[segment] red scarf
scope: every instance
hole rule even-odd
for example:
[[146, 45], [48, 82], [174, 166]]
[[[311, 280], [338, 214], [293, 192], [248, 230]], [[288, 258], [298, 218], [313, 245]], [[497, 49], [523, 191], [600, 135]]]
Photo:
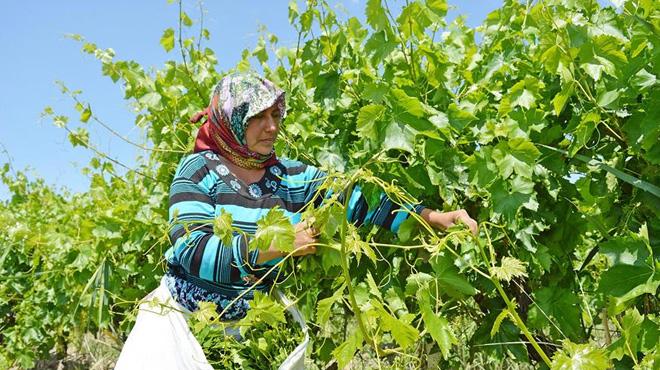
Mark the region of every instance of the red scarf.
[[[276, 164], [278, 161], [274, 152], [269, 156], [256, 153], [237, 142], [229, 126], [222, 120], [210, 113], [210, 107], [194, 115], [190, 120], [193, 124], [200, 121], [202, 117], [207, 116], [207, 121], [200, 127], [195, 142], [194, 153], [206, 150], [210, 150], [221, 155], [239, 167], [254, 169], [261, 169]], [[218, 98], [215, 95], [214, 100]]]

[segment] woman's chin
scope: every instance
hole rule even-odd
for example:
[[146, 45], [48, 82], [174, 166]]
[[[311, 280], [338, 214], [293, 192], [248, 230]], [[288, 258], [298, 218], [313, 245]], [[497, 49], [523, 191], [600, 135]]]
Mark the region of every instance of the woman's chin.
[[261, 144], [254, 147], [249, 149], [252, 150], [252, 151], [263, 155], [267, 155], [273, 152], [273, 145], [271, 145]]

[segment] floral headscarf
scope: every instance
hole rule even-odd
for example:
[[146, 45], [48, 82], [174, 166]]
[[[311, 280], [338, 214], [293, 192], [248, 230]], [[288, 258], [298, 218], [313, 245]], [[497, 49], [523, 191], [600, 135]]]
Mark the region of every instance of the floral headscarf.
[[210, 106], [205, 110], [195, 115], [190, 121], [197, 122], [204, 116], [208, 116], [207, 120], [200, 129], [197, 136], [194, 151], [212, 150], [221, 155], [240, 167], [255, 169], [263, 168], [276, 163], [277, 161], [274, 151], [266, 155], [254, 152], [248, 149], [245, 137], [245, 133], [249, 119], [275, 104], [278, 109], [283, 120], [286, 113], [284, 92], [275, 86], [272, 82], [253, 73], [246, 74], [231, 74], [226, 76], [216, 85], [210, 99]]

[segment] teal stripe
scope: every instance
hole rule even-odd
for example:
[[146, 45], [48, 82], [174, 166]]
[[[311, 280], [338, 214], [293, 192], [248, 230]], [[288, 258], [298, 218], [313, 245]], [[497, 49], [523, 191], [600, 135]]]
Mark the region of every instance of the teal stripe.
[[178, 262], [174, 257], [174, 247], [170, 247], [165, 253], [165, 258], [166, 260], [174, 263], [178, 263]]
[[355, 185], [352, 192], [351, 193], [351, 197], [348, 203], [348, 210], [347, 214], [349, 215], [349, 220], [353, 220], [354, 218], [354, 214], [357, 204], [359, 201], [362, 195], [361, 187], [359, 185]]
[[241, 273], [241, 277], [249, 275], [244, 266], [244, 260], [241, 254], [240, 248], [241, 240], [242, 236], [240, 234], [233, 237], [232, 248], [233, 252], [234, 262], [238, 267]]
[[405, 207], [401, 207], [401, 209], [397, 211], [396, 215], [392, 223], [391, 227], [391, 231], [395, 233], [399, 231], [398, 230], [401, 224], [409, 217], [409, 213], [404, 210], [406, 209], [410, 210], [410, 207], [406, 205]]
[[199, 276], [204, 279], [213, 280], [213, 277], [215, 265], [214, 265], [216, 253], [218, 248], [224, 248], [220, 243], [219, 237], [218, 239], [214, 234], [208, 241], [203, 255], [201, 263], [199, 272]]

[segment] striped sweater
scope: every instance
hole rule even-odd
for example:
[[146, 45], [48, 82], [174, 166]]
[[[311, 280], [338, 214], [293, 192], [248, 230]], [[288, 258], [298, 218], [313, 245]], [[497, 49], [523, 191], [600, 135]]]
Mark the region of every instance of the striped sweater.
[[[280, 159], [279, 163], [267, 168], [262, 179], [252, 184], [245, 184], [230, 172], [226, 159], [210, 151], [204, 151], [186, 156], [181, 160], [170, 188], [169, 214], [170, 224], [169, 238], [172, 246], [167, 251], [165, 256], [170, 266], [180, 272], [179, 276], [205, 288], [229, 296], [235, 296], [253, 284], [246, 277], [251, 275], [259, 277], [261, 271], [277, 262], [272, 260], [257, 266], [258, 250], [248, 251], [248, 240], [240, 233], [235, 233], [230, 244], [225, 244], [213, 233], [213, 220], [223, 211], [232, 214], [233, 226], [249, 235], [255, 235], [257, 220], [266, 215], [271, 208], [278, 206], [293, 224], [299, 223], [303, 207], [313, 199], [316, 207], [322, 202], [322, 197], [315, 196], [326, 174], [317, 168], [294, 160]], [[406, 212], [395, 212], [400, 208], [383, 194], [377, 208], [370, 210], [360, 188], [356, 185], [349, 201], [348, 218], [354, 224], [376, 224], [396, 232], [403, 221], [410, 215]], [[424, 207], [415, 206], [413, 210], [419, 214]], [[268, 289], [268, 283], [256, 287], [261, 290]]]

